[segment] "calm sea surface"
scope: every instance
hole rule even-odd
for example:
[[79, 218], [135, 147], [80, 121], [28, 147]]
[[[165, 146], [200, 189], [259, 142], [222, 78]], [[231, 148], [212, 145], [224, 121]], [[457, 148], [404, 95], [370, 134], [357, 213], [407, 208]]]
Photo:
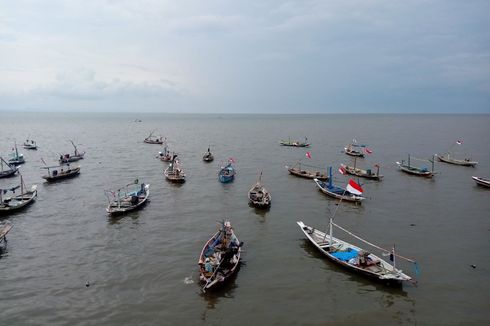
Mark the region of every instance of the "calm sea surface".
[[[305, 116], [247, 115], [183, 115], [53, 114], [2, 113], [0, 117], [0, 154], [5, 157], [16, 140], [19, 145], [28, 137], [37, 140], [39, 151], [22, 150], [27, 161], [21, 168], [26, 184], [38, 184], [38, 200], [26, 210], [7, 218], [14, 226], [9, 235], [7, 251], [0, 256], [0, 325], [316, 325], [389, 324], [449, 325], [490, 323], [490, 191], [474, 185], [471, 175], [490, 177], [490, 115], [309, 115]], [[373, 149], [373, 154], [357, 163], [364, 167], [380, 163], [384, 182], [362, 181], [367, 199], [362, 206], [341, 204], [335, 222], [387, 249], [395, 243], [400, 254], [417, 259], [420, 267], [417, 286], [405, 284], [402, 289], [390, 288], [344, 270], [326, 260], [307, 243], [296, 221], [324, 229], [337, 204], [317, 190], [313, 181], [290, 176], [284, 166], [298, 161], [322, 168], [334, 166], [335, 180], [344, 185], [348, 179], [336, 171], [340, 163], [352, 160], [341, 151], [354, 138]], [[198, 282], [198, 256], [203, 245], [217, 229], [216, 221], [229, 218], [240, 240], [244, 242], [243, 264], [235, 278], [219, 292], [202, 294]], [[464, 141], [457, 151], [470, 154], [480, 163], [475, 169], [436, 163], [437, 176], [432, 180], [409, 176], [398, 171], [394, 162], [405, 159], [408, 153], [421, 159], [446, 150], [459, 138]], [[151, 184], [151, 202], [142, 210], [116, 220], [107, 217], [104, 190], [122, 186], [136, 179]], [[86, 154], [79, 177], [52, 184], [43, 183], [41, 158], [54, 165], [60, 154], [73, 151], [69, 138], [76, 142]], [[168, 138], [170, 150], [178, 153], [188, 177], [186, 184], [176, 186], [167, 182], [162, 174], [166, 164], [155, 158], [162, 147], [141, 142], [152, 130]], [[272, 192], [272, 208], [262, 213], [248, 206], [247, 191], [255, 182], [261, 170], [263, 184]], [[236, 158], [237, 175], [234, 183], [224, 185], [217, 181], [218, 164], [230, 157]], [[305, 157], [306, 149], [280, 147], [277, 141], [289, 138], [303, 140], [306, 135], [311, 143], [311, 161]], [[201, 159], [209, 144], [216, 160], [208, 165]], [[0, 179], [0, 189], [18, 183], [19, 178]], [[416, 276], [412, 265], [400, 265], [406, 273]], [[354, 241], [338, 231], [337, 236]]]

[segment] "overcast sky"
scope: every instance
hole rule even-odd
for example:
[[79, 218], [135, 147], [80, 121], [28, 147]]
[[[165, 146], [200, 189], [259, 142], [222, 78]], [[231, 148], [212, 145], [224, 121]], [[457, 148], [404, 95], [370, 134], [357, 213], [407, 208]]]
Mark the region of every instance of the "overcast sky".
[[286, 1], [264, 0], [105, 0], [40, 1], [0, 0], [0, 110], [172, 112], [254, 112], [277, 113], [384, 112], [490, 112], [490, 0], [463, 0], [402, 0], [310, 0]]

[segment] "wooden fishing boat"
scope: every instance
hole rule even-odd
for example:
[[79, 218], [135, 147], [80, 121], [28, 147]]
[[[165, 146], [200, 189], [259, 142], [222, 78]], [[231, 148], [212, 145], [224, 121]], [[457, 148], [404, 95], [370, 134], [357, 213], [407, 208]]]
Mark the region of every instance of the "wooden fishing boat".
[[308, 170], [302, 169], [301, 164], [301, 162], [298, 162], [295, 166], [291, 167], [290, 167], [286, 165], [285, 167], [289, 172], [291, 174], [298, 177], [310, 179], [315, 179], [315, 178], [319, 180], [326, 181], [328, 180], [328, 176], [327, 174], [320, 171], [314, 170]]
[[282, 140], [278, 143], [283, 146], [298, 147], [309, 147], [311, 144], [307, 142], [307, 138], [305, 136], [305, 140], [304, 142], [296, 141], [291, 141], [290, 138], [286, 141], [287, 140]]
[[344, 188], [332, 184], [332, 169], [333, 168], [329, 167], [329, 181], [327, 182], [321, 181], [315, 178], [314, 181], [318, 187], [320, 191], [328, 196], [350, 202], [359, 203], [359, 204], [366, 198], [362, 196], [363, 189], [359, 185], [352, 180], [350, 180], [346, 188]]
[[345, 201], [357, 203], [361, 204], [365, 197], [350, 192], [344, 188], [334, 185], [330, 181], [326, 182], [318, 180], [319, 179], [314, 179], [314, 180], [320, 191], [329, 196], [336, 199], [341, 199]]
[[26, 140], [23, 144], [23, 148], [31, 150], [37, 150], [37, 145], [35, 141], [31, 140]]
[[232, 162], [229, 161], [227, 165], [221, 167], [218, 173], [218, 178], [220, 182], [224, 183], [228, 183], [233, 181], [236, 173], [235, 169], [232, 165]]
[[260, 208], [265, 208], [270, 207], [271, 203], [271, 195], [261, 183], [262, 172], [261, 171], [259, 178], [259, 179], [255, 185], [249, 190], [248, 194], [249, 204], [255, 207]]
[[[22, 175], [21, 176], [21, 182], [19, 186], [17, 186], [5, 189], [0, 189], [0, 215], [4, 215], [12, 213], [22, 209], [32, 203], [37, 195], [37, 186], [33, 185], [28, 191], [24, 183]], [[10, 191], [14, 192], [20, 187], [20, 194], [14, 196], [6, 197], [5, 198], [4, 193]]]
[[460, 159], [453, 158], [449, 152], [448, 153], [442, 154], [437, 154], [436, 156], [439, 161], [451, 164], [463, 166], [475, 167], [478, 163], [479, 162], [473, 161], [470, 158]]
[[72, 154], [68, 154], [60, 155], [59, 162], [60, 164], [73, 162], [78, 161], [84, 158], [85, 152], [79, 152], [76, 146], [73, 141], [70, 140], [71, 143], [74, 148], [74, 153]]
[[19, 168], [15, 165], [14, 164], [10, 164], [1, 157], [0, 158], [0, 178], [4, 178], [13, 176], [18, 172]]
[[346, 174], [354, 175], [360, 177], [367, 179], [381, 181], [383, 177], [384, 176], [379, 174], [380, 167], [377, 163], [374, 167], [376, 168], [376, 172], [375, 173], [370, 169], [365, 170], [363, 169], [358, 168], [356, 165], [357, 158], [355, 158], [354, 161], [354, 166], [350, 166], [345, 164], [341, 164], [341, 171], [345, 171]]
[[166, 138], [165, 137], [164, 144], [164, 150], [163, 152], [159, 152], [159, 157], [161, 161], [168, 162], [172, 161], [172, 158], [173, 156], [168, 149], [167, 142]]
[[[434, 173], [434, 157], [430, 160], [426, 160], [418, 159], [411, 157], [409, 153], [407, 163], [403, 160], [400, 162], [396, 162], [396, 163], [399, 167], [401, 171], [412, 175], [425, 177], [429, 178], [433, 177], [436, 173], [435, 171]], [[430, 162], [432, 165], [432, 169], [430, 170], [429, 171], [427, 167], [419, 167], [411, 165], [411, 160], [412, 160], [415, 159], [421, 161]]]
[[475, 167], [478, 163], [479, 162], [474, 161], [466, 154], [463, 156], [467, 156], [464, 158], [457, 158], [458, 156], [462, 156], [462, 155], [457, 153], [454, 149], [455, 146], [460, 146], [464, 143], [463, 142], [462, 140], [458, 140], [450, 146], [446, 153], [440, 154], [436, 154], [436, 158], [437, 157], [439, 161], [446, 163], [463, 166]]
[[[296, 222], [307, 238], [319, 251], [333, 262], [350, 270], [380, 281], [387, 283], [401, 284], [402, 282], [411, 281], [413, 278], [406, 274], [401, 270], [396, 268], [395, 259], [400, 258], [416, 264], [414, 260], [398, 255], [394, 252], [394, 247], [391, 251], [379, 247], [368, 242], [334, 223], [330, 220], [330, 224], [329, 233], [323, 232], [310, 226], [306, 225], [301, 221]], [[334, 226], [346, 232], [350, 235], [380, 250], [392, 258], [393, 263], [391, 264], [381, 258], [366, 250], [335, 237], [332, 236]]]
[[150, 185], [149, 184], [141, 183], [138, 187], [138, 179], [136, 179], [135, 182], [129, 184], [124, 187], [119, 189], [115, 191], [106, 191], [107, 199], [108, 197], [109, 204], [106, 210], [109, 215], [114, 216], [119, 215], [142, 208], [147, 202], [150, 193], [149, 189]]
[[158, 137], [154, 136], [153, 133], [155, 131], [151, 131], [153, 132], [150, 132], [149, 136], [144, 139], [144, 143], [151, 144], [162, 144], [164, 143], [163, 138], [162, 136]]
[[49, 182], [54, 182], [62, 179], [71, 178], [79, 175], [80, 171], [80, 166], [72, 167], [71, 168], [70, 164], [55, 166], [46, 167], [42, 167], [42, 168], [47, 170], [47, 174], [41, 177], [44, 179]]
[[220, 228], [205, 244], [200, 254], [198, 262], [200, 275], [200, 281], [203, 285], [202, 290], [204, 291], [217, 287], [222, 284], [232, 276], [239, 268], [241, 253], [241, 248], [243, 244], [239, 242], [229, 221], [224, 221], [220, 223]]
[[184, 171], [180, 163], [177, 159], [176, 160], [177, 156], [178, 155], [174, 154], [172, 160], [167, 168], [164, 170], [164, 174], [167, 180], [171, 182], [178, 183], [184, 183], [186, 179], [186, 176]]
[[203, 156], [203, 161], [206, 162], [212, 162], [214, 160], [214, 156], [213, 155], [210, 151], [210, 147], [209, 146], [207, 151]]
[[485, 187], [490, 187], [490, 179], [488, 179], [480, 177], [472, 176], [472, 179], [479, 185]]
[[25, 160], [23, 154], [19, 153], [18, 150], [17, 146], [15, 143], [13, 150], [12, 148], [12, 153], [9, 154], [9, 157], [8, 164], [17, 165], [24, 164], [25, 162]]
[[12, 228], [14, 226], [10, 223], [3, 223], [1, 224], [0, 225], [0, 245], [5, 245], [5, 247], [7, 243], [7, 239], [6, 236]]
[[364, 147], [365, 149], [367, 145], [356, 144], [358, 143], [354, 141], [352, 143], [345, 147], [344, 146], [344, 150], [345, 154], [355, 157], [359, 157], [362, 158], [365, 156], [363, 151], [362, 150]]

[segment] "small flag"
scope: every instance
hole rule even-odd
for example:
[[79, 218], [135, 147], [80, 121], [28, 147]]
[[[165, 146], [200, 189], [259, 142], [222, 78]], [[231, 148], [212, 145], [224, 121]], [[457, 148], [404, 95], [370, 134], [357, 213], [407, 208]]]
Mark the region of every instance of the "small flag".
[[363, 191], [363, 190], [360, 185], [355, 182], [354, 180], [350, 179], [348, 184], [346, 188], [346, 190], [353, 194], [358, 195], [362, 195]]
[[374, 152], [372, 150], [366, 147], [365, 146], [364, 150], [367, 154], [371, 154]]
[[346, 169], [342, 166], [340, 166], [338, 170], [340, 174], [341, 173], [343, 175], [347, 174], [346, 173]]
[[310, 159], [311, 159], [311, 153], [310, 152], [306, 152], [306, 157]]
[[458, 140], [457, 139], [456, 144], [460, 145], [464, 142], [462, 140]]
[[231, 156], [228, 160], [229, 163], [235, 163], [235, 159], [232, 157]]

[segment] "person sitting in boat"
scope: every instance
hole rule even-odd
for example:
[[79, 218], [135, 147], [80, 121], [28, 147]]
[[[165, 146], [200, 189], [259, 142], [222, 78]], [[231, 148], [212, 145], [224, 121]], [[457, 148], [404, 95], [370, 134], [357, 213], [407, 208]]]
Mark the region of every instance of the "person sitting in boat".
[[205, 276], [210, 276], [213, 272], [214, 267], [209, 257], [205, 259], [204, 268], [204, 269], [205, 274], [209, 274]]

